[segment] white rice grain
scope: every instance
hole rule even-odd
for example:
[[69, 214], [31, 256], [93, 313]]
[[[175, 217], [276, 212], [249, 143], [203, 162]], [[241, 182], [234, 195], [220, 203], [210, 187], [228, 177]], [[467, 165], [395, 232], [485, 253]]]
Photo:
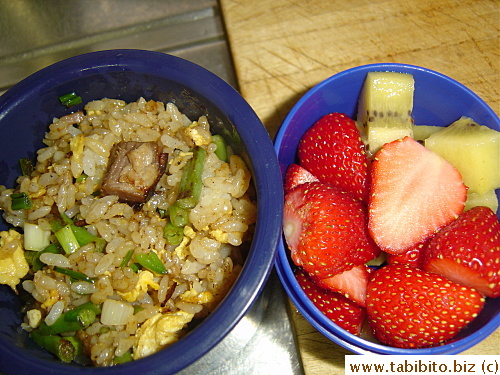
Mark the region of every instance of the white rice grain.
[[71, 266], [71, 265], [67, 257], [62, 254], [55, 254], [47, 252], [46, 253], [42, 253], [40, 256], [40, 260], [44, 263], [51, 266], [54, 266], [67, 268]]
[[45, 319], [45, 323], [49, 326], [53, 324], [61, 315], [63, 312], [65, 306], [63, 301], [57, 301], [52, 307]]
[[184, 311], [192, 314], [196, 314], [200, 312], [201, 311], [203, 307], [201, 305], [192, 303], [182, 302], [183, 301], [176, 303], [176, 306], [180, 309]]
[[103, 274], [110, 268], [113, 263], [115, 259], [115, 258], [114, 254], [110, 253], [111, 254], [107, 254], [102, 257], [101, 258], [95, 268], [95, 275], [99, 275]]
[[88, 282], [84, 281], [76, 281], [71, 284], [71, 290], [76, 293], [81, 295], [90, 294], [94, 293], [96, 290], [96, 288], [93, 283]]

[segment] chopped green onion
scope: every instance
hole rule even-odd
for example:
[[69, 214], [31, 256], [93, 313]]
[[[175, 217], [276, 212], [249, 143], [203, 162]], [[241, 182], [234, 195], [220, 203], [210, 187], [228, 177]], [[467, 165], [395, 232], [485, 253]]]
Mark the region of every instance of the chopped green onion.
[[118, 325], [125, 325], [129, 319], [133, 314], [134, 310], [133, 306], [127, 302], [110, 299], [109, 298], [104, 301], [102, 308], [102, 311], [100, 319], [101, 323], [105, 325], [109, 325], [113, 326]]
[[135, 254], [134, 259], [143, 267], [149, 270], [159, 274], [165, 274], [167, 271], [164, 265], [158, 257], [154, 251], [151, 251], [147, 254], [143, 253]]
[[72, 229], [71, 225], [68, 224], [63, 227], [55, 232], [55, 236], [63, 248], [66, 254], [70, 254], [74, 252], [80, 248], [80, 245]]
[[167, 213], [167, 210], [163, 209], [157, 208], [157, 212], [160, 217], [161, 218], [165, 218]]
[[38, 252], [32, 251], [25, 251], [24, 254], [25, 259], [30, 267], [33, 266], [35, 257], [36, 257], [37, 253]]
[[164, 230], [164, 236], [167, 241], [170, 245], [179, 245], [181, 242], [184, 236], [184, 228], [182, 227], [178, 227], [174, 226], [171, 222], [168, 222], [165, 227]]
[[[95, 242], [97, 252], [102, 252], [107, 244], [106, 240], [98, 236], [91, 234], [86, 228], [75, 225], [73, 220], [65, 214], [61, 212], [61, 220], [56, 219], [51, 221], [50, 224], [55, 234], [66, 227], [70, 228], [79, 246], [77, 246], [75, 250], [90, 243]], [[73, 240], [68, 233], [68, 239]]]
[[50, 221], [50, 225], [53, 232], [56, 233], [56, 232], [64, 227], [64, 223], [63, 225], [60, 220], [55, 219]]
[[89, 176], [84, 173], [81, 174], [76, 178], [76, 182], [79, 183], [80, 183], [87, 179], [88, 177]]
[[189, 160], [184, 168], [179, 187], [179, 192], [178, 199], [190, 197], [194, 198], [196, 202], [198, 201], [200, 196], [203, 183], [201, 178], [206, 157], [206, 151], [200, 147], [196, 147], [193, 151], [193, 157]]
[[113, 365], [122, 364], [133, 361], [132, 352], [129, 350], [122, 355], [118, 357], [115, 356], [113, 359]]
[[112, 331], [111, 327], [105, 326], [104, 326], [100, 328], [99, 331], [100, 334], [104, 334], [109, 332]]
[[140, 305], [133, 305], [134, 309], [133, 315], [134, 313], [134, 315], [143, 310], [145, 310], [143, 309], [145, 308]]
[[228, 160], [228, 155], [226, 142], [224, 138], [220, 135], [213, 135], [212, 138], [213, 144], [214, 142], [217, 147], [215, 153], [221, 161], [227, 162]]
[[83, 309], [78, 311], [77, 318], [74, 320], [68, 321], [65, 317], [67, 313], [62, 314], [54, 323], [49, 326], [45, 322], [41, 322], [39, 328], [41, 334], [46, 335], [54, 335], [62, 333], [77, 331], [81, 329], [84, 329], [91, 325], [95, 320], [96, 316], [95, 312], [89, 309]]
[[132, 269], [132, 271], [136, 273], [138, 272], [140, 268], [140, 264], [138, 263], [134, 263], [128, 266], [128, 267]]
[[33, 171], [33, 166], [31, 160], [28, 158], [22, 158], [18, 160], [20, 165], [22, 175], [25, 176], [29, 176]]
[[195, 207], [197, 203], [197, 200], [193, 197], [185, 197], [187, 198], [182, 198], [177, 200], [174, 204], [176, 204], [179, 208], [186, 209], [190, 209]]
[[44, 264], [39, 258], [40, 258], [41, 254], [46, 253], [51, 253], [58, 254], [62, 253], [63, 250], [61, 245], [57, 243], [54, 243], [49, 245], [43, 249], [35, 253], [35, 255], [32, 259], [32, 269], [35, 273], [36, 272], [42, 268], [43, 268]]
[[61, 218], [64, 224], [74, 224], [74, 222], [68, 215], [64, 213], [60, 213]]
[[67, 336], [63, 339], [70, 341], [73, 345], [75, 348], [75, 357], [83, 354], [84, 350], [82, 341], [79, 338], [75, 336]]
[[82, 311], [87, 310], [87, 311], [91, 311], [96, 315], [100, 314], [101, 310], [99, 306], [91, 302], [86, 302], [65, 313], [64, 317], [66, 321], [77, 321], [82, 320], [81, 316], [80, 316]]
[[201, 178], [206, 157], [206, 151], [200, 147], [196, 147], [193, 151], [193, 156], [184, 167], [183, 172], [179, 186], [179, 190], [177, 200], [170, 206], [168, 210], [170, 221], [174, 227], [183, 227], [189, 223], [189, 211], [198, 203], [203, 183]]
[[29, 209], [33, 207], [33, 203], [29, 196], [25, 193], [24, 192], [20, 193], [15, 193], [10, 195], [12, 201], [11, 204], [11, 210]]
[[64, 105], [67, 107], [70, 107], [81, 103], [83, 99], [74, 92], [72, 92], [67, 94], [59, 96], [59, 101]]
[[70, 362], [76, 357], [77, 349], [72, 341], [67, 339], [60, 336], [49, 334], [43, 334], [38, 330], [34, 330], [29, 334], [35, 342], [40, 346], [56, 356], [62, 361], [66, 363]]
[[63, 267], [59, 267], [55, 266], [54, 271], [68, 276], [73, 279], [84, 281], [92, 283], [94, 282], [94, 279], [80, 272], [69, 269]]
[[90, 243], [94, 242], [96, 246], [96, 252], [102, 252], [107, 244], [106, 240], [98, 236], [92, 234], [83, 227], [80, 227], [73, 224], [69, 224], [71, 229], [80, 246], [84, 246]]
[[169, 213], [170, 221], [174, 226], [178, 227], [182, 227], [188, 224], [189, 220], [189, 210], [181, 207], [175, 202], [174, 204], [169, 207]]
[[23, 235], [24, 249], [27, 250], [38, 251], [44, 248], [50, 244], [50, 237], [51, 233], [50, 230], [46, 230], [42, 229], [39, 225], [34, 224], [25, 222], [24, 225], [24, 237]]
[[125, 256], [122, 260], [120, 264], [120, 268], [122, 268], [127, 267], [134, 253], [134, 249], [130, 249], [126, 254]]

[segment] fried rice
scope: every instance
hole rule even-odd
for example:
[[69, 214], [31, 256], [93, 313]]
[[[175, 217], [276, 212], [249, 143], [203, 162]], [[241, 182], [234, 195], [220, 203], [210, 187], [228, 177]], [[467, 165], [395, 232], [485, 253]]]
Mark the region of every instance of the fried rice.
[[[173, 103], [164, 103], [141, 98], [131, 104], [114, 98], [88, 102], [83, 110], [52, 120], [30, 173], [19, 177], [15, 188], [0, 187], [0, 207], [5, 221], [17, 229], [2, 232], [0, 254], [0, 282], [10, 285], [17, 292], [28, 292], [32, 299], [26, 307], [23, 329], [32, 333], [47, 327], [54, 327], [64, 314], [88, 303], [98, 308], [94, 320], [79, 330], [56, 333], [63, 338], [74, 338], [83, 344], [84, 351], [94, 366], [107, 366], [148, 356], [180, 339], [195, 323], [212, 312], [228, 291], [241, 270], [256, 218], [256, 206], [250, 171], [240, 156], [232, 154], [230, 148], [225, 161], [216, 154], [217, 147], [206, 116], [191, 122]], [[167, 155], [166, 164], [144, 202], [130, 202], [117, 195], [103, 193], [102, 184], [110, 168], [114, 147], [125, 142], [154, 143], [163, 155]], [[180, 184], [195, 148], [202, 148], [206, 154], [201, 175], [202, 187], [197, 203], [188, 209], [188, 224], [180, 227], [179, 240], [173, 243], [164, 233], [170, 221], [168, 212], [178, 199]], [[43, 252], [48, 244], [57, 244], [56, 232], [69, 222], [102, 240], [93, 240], [69, 251]], [[30, 199], [31, 208], [12, 210], [13, 195], [21, 193]], [[28, 226], [43, 234], [41, 243], [25, 247]], [[139, 261], [150, 254], [161, 261], [160, 270]], [[147, 169], [141, 169], [136, 177], [146, 179]], [[16, 271], [2, 276], [4, 266]], [[33, 258], [39, 259], [39, 267], [33, 267]]]

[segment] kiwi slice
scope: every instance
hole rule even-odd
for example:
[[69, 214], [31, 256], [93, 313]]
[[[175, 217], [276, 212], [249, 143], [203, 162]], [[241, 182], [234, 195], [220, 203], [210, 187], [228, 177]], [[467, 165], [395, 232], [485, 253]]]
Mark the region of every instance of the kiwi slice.
[[468, 191], [467, 194], [467, 199], [465, 203], [464, 211], [468, 210], [476, 206], [485, 206], [491, 208], [493, 212], [497, 212], [499, 205], [498, 198], [494, 190], [490, 190], [483, 194], [476, 193]]
[[417, 141], [422, 142], [434, 133], [443, 129], [444, 128], [439, 126], [423, 125], [414, 125], [412, 126], [413, 132], [413, 138]]
[[414, 87], [414, 79], [411, 74], [391, 72], [369, 72], [366, 77], [360, 97], [358, 105], [358, 109], [357, 122], [363, 138], [368, 145], [369, 152], [373, 154], [381, 148], [383, 144], [408, 136], [413, 136], [413, 132], [412, 128], [413, 122], [412, 116]]
[[500, 188], [500, 132], [482, 125], [480, 125], [470, 118], [464, 116], [448, 126], [428, 137], [425, 141], [425, 146], [441, 156], [455, 167], [461, 174], [465, 185], [469, 187], [469, 192], [484, 194], [492, 190]]

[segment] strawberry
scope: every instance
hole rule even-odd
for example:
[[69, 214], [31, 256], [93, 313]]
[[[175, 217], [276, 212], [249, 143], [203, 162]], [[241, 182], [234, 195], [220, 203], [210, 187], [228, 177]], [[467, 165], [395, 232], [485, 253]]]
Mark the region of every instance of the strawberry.
[[338, 293], [328, 290], [323, 289], [314, 283], [303, 270], [299, 269], [295, 272], [295, 276], [299, 284], [313, 304], [328, 318], [345, 330], [355, 335], [359, 335], [366, 315], [366, 310], [349, 299]]
[[332, 277], [324, 279], [317, 278], [313, 278], [316, 283], [322, 288], [331, 290], [340, 293], [355, 302], [362, 307], [366, 307], [366, 290], [370, 274], [371, 268], [363, 264], [362, 265], [356, 266], [349, 270], [343, 272]]
[[307, 170], [301, 166], [297, 164], [292, 164], [288, 166], [285, 174], [284, 183], [284, 193], [286, 194], [298, 185], [302, 184], [306, 182], [312, 182], [319, 181], [314, 175]]
[[381, 342], [391, 346], [403, 348], [418, 348], [438, 345], [453, 337], [476, 317], [484, 305], [485, 301], [481, 294], [474, 289], [454, 283], [436, 274], [406, 265], [399, 264], [386, 266], [377, 270], [368, 283], [367, 296], [367, 307], [368, 321], [376, 338]]
[[399, 254], [386, 254], [386, 260], [387, 264], [405, 264], [419, 268], [423, 268], [423, 259], [425, 251], [426, 246], [429, 240], [425, 240], [427, 241], [420, 242], [413, 246], [409, 249], [403, 253]]
[[283, 229], [285, 238], [295, 264], [302, 267], [310, 274], [320, 278], [328, 278], [359, 265], [363, 264], [379, 255], [380, 251], [368, 234], [366, 208], [362, 202], [354, 198], [351, 194], [331, 185], [318, 182], [310, 182], [299, 185], [285, 196], [285, 202], [283, 222]]
[[492, 298], [500, 296], [500, 223], [494, 212], [488, 207], [477, 206], [459, 215], [457, 219], [439, 231], [430, 241], [424, 257], [424, 269], [441, 275], [457, 283], [477, 289], [484, 295]]
[[320, 181], [333, 184], [344, 190], [351, 192], [356, 198], [367, 201], [369, 188], [368, 175], [368, 160], [364, 150], [364, 145], [361, 140], [359, 131], [354, 121], [342, 113], [332, 113], [322, 117], [306, 131], [299, 142], [298, 151], [299, 164], [316, 176]]
[[466, 188], [462, 181], [461, 175], [451, 164], [410, 137], [406, 137], [386, 144], [376, 154], [372, 164], [371, 174], [372, 182], [369, 201], [369, 229], [372, 236], [380, 248], [390, 254], [398, 254], [403, 253], [416, 244], [432, 236], [435, 232], [455, 219], [463, 210], [466, 197]]

